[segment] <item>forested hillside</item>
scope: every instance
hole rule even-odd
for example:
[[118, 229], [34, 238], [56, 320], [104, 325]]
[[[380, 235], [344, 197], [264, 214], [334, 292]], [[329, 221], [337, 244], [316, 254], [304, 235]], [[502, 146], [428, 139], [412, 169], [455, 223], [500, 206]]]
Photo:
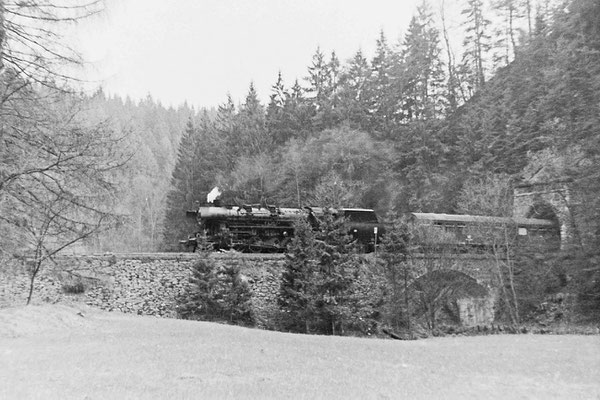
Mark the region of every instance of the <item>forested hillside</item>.
[[186, 122], [194, 118], [196, 111], [184, 104], [176, 109], [164, 107], [149, 96], [138, 103], [117, 97], [108, 97], [100, 90], [92, 96], [83, 98], [82, 112], [88, 120], [98, 123], [105, 122], [110, 128], [123, 136], [122, 147], [129, 157], [123, 168], [113, 176], [117, 191], [118, 202], [114, 211], [119, 217], [116, 227], [93, 243], [88, 243], [97, 251], [152, 251], [159, 247], [165, 213], [165, 199], [170, 187], [170, 176], [174, 167], [177, 151]]
[[[189, 232], [183, 214], [215, 186], [224, 190], [226, 203], [263, 203], [292, 206], [307, 204], [375, 208], [382, 216], [389, 211], [462, 212], [504, 215], [511, 208], [505, 204], [493, 209], [465, 205], [460, 194], [483, 182], [500, 182], [508, 192], [512, 184], [544, 167], [558, 178], [572, 177], [594, 197], [597, 166], [600, 89], [600, 6], [594, 0], [574, 0], [559, 4], [505, 1], [488, 3], [472, 0], [465, 2], [463, 54], [459, 61], [448, 44], [448, 33], [425, 2], [417, 11], [404, 38], [390, 44], [383, 31], [377, 40], [376, 52], [370, 60], [360, 51], [344, 63], [336, 55], [317, 48], [304, 79], [286, 83], [281, 72], [275, 80], [268, 105], [261, 105], [253, 85], [239, 107], [230, 99], [213, 115], [206, 113], [188, 123], [179, 150], [167, 203], [164, 242], [167, 247]], [[593, 206], [586, 211], [599, 213]]]
[[[4, 145], [0, 176], [0, 205], [6, 217], [16, 208], [10, 199], [23, 193], [24, 178], [45, 173], [46, 166], [61, 177], [62, 152], [71, 150], [68, 134], [50, 164], [44, 164], [49, 153], [39, 154], [39, 160], [14, 157], [33, 145], [34, 132], [63, 125], [42, 126], [35, 113], [75, 124], [71, 128], [89, 139], [107, 137], [105, 160], [119, 160], [102, 169], [101, 188], [111, 188], [107, 209], [113, 229], [92, 240], [85, 231], [85, 246], [96, 251], [172, 249], [193, 230], [184, 215], [216, 185], [223, 191], [226, 203], [265, 203], [283, 206], [319, 205], [373, 208], [381, 215], [411, 211], [505, 214], [511, 209], [506, 204], [489, 207], [465, 203], [463, 194], [487, 181], [509, 193], [511, 184], [535, 175], [542, 169], [549, 179], [570, 178], [580, 189], [586, 204], [577, 211], [588, 215], [587, 221], [598, 220], [598, 165], [600, 113], [600, 9], [596, 0], [544, 1], [463, 1], [460, 52], [442, 10], [422, 2], [403, 37], [392, 41], [381, 31], [373, 55], [358, 51], [350, 59], [340, 60], [334, 51], [317, 48], [304, 76], [287, 80], [284, 70], [274, 77], [269, 101], [264, 105], [252, 83], [245, 98], [240, 100], [223, 95], [225, 102], [210, 109], [196, 110], [186, 105], [168, 109], [150, 97], [140, 101], [108, 97], [101, 91], [90, 97], [63, 90], [60, 74], [52, 74], [51, 54], [36, 70], [20, 59], [6, 43], [19, 39], [11, 13], [17, 18], [24, 6], [18, 2], [6, 2], [6, 37], [0, 35], [2, 138]], [[7, 232], [24, 227], [21, 214], [3, 219], [1, 228]], [[40, 88], [55, 87], [54, 101]], [[595, 238], [595, 226], [581, 228]], [[64, 61], [77, 60], [65, 52]], [[94, 156], [101, 158], [101, 142]], [[19, 140], [10, 142], [9, 130]]]

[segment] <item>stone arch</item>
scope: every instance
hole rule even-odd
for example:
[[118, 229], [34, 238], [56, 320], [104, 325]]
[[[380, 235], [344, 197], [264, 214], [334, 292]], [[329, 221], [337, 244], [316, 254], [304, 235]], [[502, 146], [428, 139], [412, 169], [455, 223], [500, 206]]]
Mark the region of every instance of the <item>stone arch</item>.
[[539, 196], [535, 196], [532, 204], [524, 217], [531, 218], [551, 220], [554, 221], [558, 224], [559, 223], [557, 211], [553, 205], [545, 201]]
[[428, 272], [415, 279], [409, 287], [414, 306], [413, 315], [417, 319], [427, 323], [432, 328], [440, 324], [456, 324], [465, 326], [486, 325], [493, 322], [494, 316], [493, 308], [494, 300], [493, 294], [473, 277], [463, 272], [453, 269], [438, 269]]
[[552, 181], [550, 182], [542, 182], [526, 183], [515, 186], [513, 196], [513, 216], [517, 218], [537, 218], [554, 220], [558, 224], [560, 235], [560, 244], [562, 248], [573, 239], [573, 224], [569, 207], [572, 201], [572, 197], [568, 181]]
[[543, 248], [550, 251], [558, 249], [563, 242], [561, 239], [561, 219], [559, 216], [560, 212], [556, 208], [556, 206], [546, 201], [540, 196], [534, 196], [532, 204], [525, 215], [526, 218], [542, 219], [553, 222], [553, 228], [539, 228], [521, 239], [521, 243], [538, 246], [538, 248]]

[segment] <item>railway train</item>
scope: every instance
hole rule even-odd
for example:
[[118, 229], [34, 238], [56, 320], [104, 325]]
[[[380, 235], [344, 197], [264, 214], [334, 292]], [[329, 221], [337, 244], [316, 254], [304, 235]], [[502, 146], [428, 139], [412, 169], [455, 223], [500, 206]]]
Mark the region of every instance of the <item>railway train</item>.
[[[319, 220], [327, 213], [343, 218], [348, 234], [366, 251], [373, 251], [386, 231], [386, 225], [380, 222], [374, 210], [362, 208], [349, 208], [329, 209], [316, 207], [291, 208], [257, 205], [223, 206], [217, 201], [199, 206], [196, 210], [188, 211], [188, 216], [196, 219], [199, 230], [187, 239], [179, 243], [189, 251], [195, 251], [201, 240], [205, 240], [207, 245], [216, 250], [235, 250], [245, 252], [284, 252], [294, 233], [295, 222], [302, 218], [309, 221], [313, 227], [318, 226]], [[456, 251], [487, 250], [493, 244], [497, 244], [507, 239], [514, 240], [519, 246], [542, 245], [549, 249], [556, 249], [560, 244], [560, 234], [557, 221], [531, 218], [508, 218], [485, 216], [427, 213], [414, 213], [409, 214], [408, 221], [416, 226], [427, 225], [451, 234], [442, 239]], [[415, 243], [423, 248], [427, 243]]]
[[317, 207], [289, 208], [270, 206], [253, 205], [231, 206], [222, 206], [218, 203], [202, 205], [196, 210], [188, 211], [187, 215], [196, 219], [199, 229], [195, 234], [179, 243], [187, 249], [195, 251], [202, 237], [214, 250], [235, 250], [245, 252], [284, 252], [294, 233], [294, 223], [300, 219], [304, 219], [310, 222], [312, 226], [316, 227], [319, 221], [327, 212], [336, 217], [343, 217], [345, 226], [349, 235], [368, 251], [374, 249], [380, 235], [384, 234], [385, 228], [379, 221], [374, 211], [370, 209], [353, 208], [328, 209]]

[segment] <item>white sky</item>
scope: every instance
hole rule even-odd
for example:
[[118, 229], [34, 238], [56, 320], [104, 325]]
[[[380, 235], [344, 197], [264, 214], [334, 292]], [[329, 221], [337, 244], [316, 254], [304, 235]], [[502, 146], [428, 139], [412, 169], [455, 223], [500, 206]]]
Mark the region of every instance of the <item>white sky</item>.
[[[343, 63], [360, 48], [369, 60], [373, 57], [376, 39], [382, 29], [391, 44], [395, 44], [406, 30], [420, 0], [179, 0], [175, 1], [155, 0], [106, 0], [106, 11], [102, 16], [80, 24], [77, 35], [77, 45], [86, 60], [90, 61], [86, 75], [108, 93], [139, 99], [149, 94], [166, 105], [176, 106], [184, 102], [197, 107], [211, 107], [224, 103], [229, 92], [236, 103], [243, 101], [252, 80], [263, 103], [267, 102], [280, 69], [287, 87], [291, 86], [296, 78], [301, 79], [307, 75], [307, 68], [318, 45], [328, 56], [333, 49]], [[446, 8], [456, 8], [459, 0], [446, 0]], [[437, 1], [432, 0], [432, 9], [437, 12]]]

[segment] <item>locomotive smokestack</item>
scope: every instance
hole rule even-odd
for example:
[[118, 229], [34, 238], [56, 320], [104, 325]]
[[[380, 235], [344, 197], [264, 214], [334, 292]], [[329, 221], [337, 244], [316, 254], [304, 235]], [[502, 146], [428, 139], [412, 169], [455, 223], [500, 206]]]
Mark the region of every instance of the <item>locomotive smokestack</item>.
[[208, 193], [207, 198], [207, 203], [212, 203], [222, 194], [218, 187], [215, 187]]

